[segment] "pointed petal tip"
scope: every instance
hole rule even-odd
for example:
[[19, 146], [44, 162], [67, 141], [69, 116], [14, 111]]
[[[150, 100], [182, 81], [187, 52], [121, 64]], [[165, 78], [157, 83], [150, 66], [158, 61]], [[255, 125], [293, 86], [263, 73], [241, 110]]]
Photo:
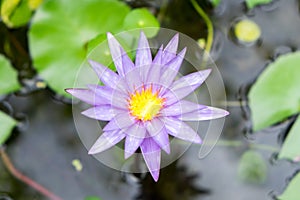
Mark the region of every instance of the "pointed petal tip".
[[84, 111], [82, 111], [81, 114], [87, 117], [91, 118], [89, 112], [90, 114], [90, 109]]
[[88, 151], [89, 156], [90, 155], [93, 155], [98, 153], [99, 152], [95, 151], [93, 147]]
[[88, 59], [88, 63], [92, 65], [94, 65], [92, 64], [96, 62], [95, 61], [90, 59]]
[[203, 70], [203, 72], [210, 74], [212, 71], [212, 69], [211, 68]]
[[67, 88], [63, 90], [66, 91], [64, 92], [71, 94], [71, 90], [73, 90], [73, 88]]
[[178, 54], [177, 56], [184, 57], [186, 53], [187, 49], [187, 47], [184, 47]]
[[209, 76], [212, 71], [212, 69], [207, 69], [199, 71], [199, 73], [203, 78], [204, 76], [204, 80], [206, 80], [208, 76]]
[[161, 171], [158, 170], [154, 170], [156, 171], [150, 171], [150, 173], [152, 177], [155, 182], [158, 182], [159, 176], [159, 172]]
[[125, 160], [129, 158], [130, 157], [129, 153], [126, 153], [125, 151], [124, 156]]
[[195, 138], [194, 138], [193, 142], [198, 144], [202, 144], [203, 142], [201, 138], [199, 137]]
[[97, 72], [98, 67], [99, 68], [102, 69], [99, 67], [101, 67], [103, 66], [99, 63], [93, 60], [90, 60], [89, 58], [88, 62], [93, 69]]
[[215, 113], [213, 113], [217, 116], [215, 117], [218, 118], [224, 117], [230, 114], [228, 111], [220, 108], [211, 107], [213, 108]]
[[171, 152], [170, 147], [169, 145], [166, 146], [162, 149], [168, 154], [172, 153]]
[[115, 37], [111, 34], [113, 33], [108, 32], [107, 32], [106, 36], [107, 34], [107, 39], [108, 39]]
[[124, 154], [124, 158], [127, 159], [135, 153], [133, 153], [125, 151]]
[[225, 110], [224, 111], [224, 117], [230, 114], [231, 113]]
[[87, 89], [81, 88], [67, 88], [66, 90], [65, 88], [65, 92], [66, 92], [72, 95], [72, 96], [76, 96], [74, 97], [79, 96], [75, 94], [79, 94], [81, 90], [82, 91]]
[[142, 37], [146, 38], [146, 36], [144, 32], [145, 31], [140, 31], [140, 37]]

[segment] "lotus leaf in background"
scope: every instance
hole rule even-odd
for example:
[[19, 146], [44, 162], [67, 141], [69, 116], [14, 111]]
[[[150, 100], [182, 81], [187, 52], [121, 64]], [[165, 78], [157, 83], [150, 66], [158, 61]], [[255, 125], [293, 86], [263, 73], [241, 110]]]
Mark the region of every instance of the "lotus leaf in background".
[[300, 173], [296, 174], [294, 178], [291, 180], [286, 189], [278, 198], [277, 196], [278, 200], [294, 200], [299, 199], [299, 193], [300, 177]]
[[280, 122], [293, 115], [299, 113], [300, 109], [300, 92], [299, 88], [300, 82], [299, 76], [300, 72], [299, 62], [300, 64], [300, 52], [299, 52], [289, 54], [280, 56], [277, 60], [269, 65], [258, 78], [252, 87], [249, 93], [249, 104], [251, 111], [253, 126], [254, 131], [260, 130], [276, 123]]
[[260, 5], [267, 4], [272, 2], [272, 0], [246, 0], [245, 2], [248, 9], [252, 9], [257, 6]]
[[278, 157], [280, 159], [288, 159], [292, 161], [299, 162], [300, 160], [300, 144], [299, 146], [300, 140], [300, 118], [299, 115], [296, 121], [293, 125], [291, 130], [288, 134], [287, 138], [285, 140], [281, 150]]
[[17, 74], [16, 70], [12, 67], [8, 59], [7, 59], [2, 55], [0, 53], [0, 95], [4, 95], [17, 91], [20, 87], [20, 85], [17, 78]]
[[[38, 73], [56, 93], [69, 97], [64, 91], [64, 89], [73, 86], [76, 78], [76, 74], [91, 48], [96, 46], [95, 40], [91, 47], [89, 42], [98, 36], [97, 42], [101, 43], [103, 39], [99, 40], [99, 35], [109, 32], [116, 33], [123, 30], [123, 22], [127, 15], [130, 14], [130, 8], [125, 4], [119, 1], [113, 0], [89, 0], [74, 2], [70, 0], [63, 0], [57, 1], [51, 0], [44, 3], [37, 11], [33, 19], [29, 34], [29, 46], [34, 66]], [[147, 11], [143, 11], [145, 13], [141, 18], [144, 22], [144, 27], [158, 27], [158, 23], [155, 19], [148, 20], [149, 16], [154, 17]], [[108, 58], [111, 56], [105, 54], [98, 56]], [[104, 61], [104, 64], [111, 63], [112, 59]], [[135, 27], [133, 24], [131, 27], [140, 28], [140, 26]]]
[[14, 127], [17, 123], [17, 121], [6, 114], [4, 112], [0, 111], [0, 131], [1, 129], [0, 136], [0, 146], [2, 146], [4, 144], [11, 134], [12, 131]]

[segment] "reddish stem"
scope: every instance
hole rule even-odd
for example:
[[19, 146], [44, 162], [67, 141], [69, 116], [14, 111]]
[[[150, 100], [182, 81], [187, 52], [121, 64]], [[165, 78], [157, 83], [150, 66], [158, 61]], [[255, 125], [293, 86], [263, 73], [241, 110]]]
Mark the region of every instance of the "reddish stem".
[[14, 167], [8, 156], [3, 148], [0, 148], [0, 154], [4, 164], [5, 164], [6, 168], [10, 171], [11, 174], [21, 181], [30, 186], [42, 194], [47, 197], [51, 200], [63, 200], [42, 186], [20, 172]]

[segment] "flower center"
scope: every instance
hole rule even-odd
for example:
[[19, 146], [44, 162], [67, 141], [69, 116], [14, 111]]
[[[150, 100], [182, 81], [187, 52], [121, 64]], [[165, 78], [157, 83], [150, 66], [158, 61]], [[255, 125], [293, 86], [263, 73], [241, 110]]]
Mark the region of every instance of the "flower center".
[[129, 109], [131, 114], [139, 120], [146, 121], [151, 120], [158, 114], [162, 107], [164, 102], [163, 98], [158, 97], [158, 92], [153, 93], [152, 91], [152, 87], [151, 87], [147, 89], [142, 89], [141, 93], [137, 91], [136, 92], [130, 95], [129, 104]]

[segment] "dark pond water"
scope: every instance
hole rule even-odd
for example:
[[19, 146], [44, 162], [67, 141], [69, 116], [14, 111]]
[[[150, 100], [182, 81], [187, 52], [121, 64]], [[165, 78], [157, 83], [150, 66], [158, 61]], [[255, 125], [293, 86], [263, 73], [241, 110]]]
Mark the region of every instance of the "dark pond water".
[[[35, 72], [31, 68], [31, 62], [28, 54], [26, 34], [27, 28], [8, 30], [1, 23], [0, 36], [1, 52], [8, 56], [19, 71], [19, 77], [24, 86], [23, 90], [19, 94], [8, 96], [5, 100], [13, 109], [13, 113], [21, 122], [19, 127], [14, 131], [14, 135], [7, 143], [7, 152], [18, 169], [56, 194], [66, 200], [79, 200], [91, 195], [98, 196], [105, 200], [123, 199], [127, 200], [140, 199], [177, 200], [194, 199], [213, 200], [228, 199], [235, 200], [272, 199], [272, 194], [279, 194], [285, 189], [287, 178], [293, 175], [297, 167], [285, 161], [275, 161], [272, 151], [259, 150], [267, 163], [267, 176], [266, 181], [260, 184], [251, 184], [240, 181], [237, 176], [239, 160], [242, 154], [250, 143], [269, 145], [275, 148], [280, 147], [280, 137], [283, 133], [284, 125], [254, 134], [244, 133], [249, 124], [238, 102], [239, 98], [246, 99], [245, 86], [249, 85], [265, 67], [267, 63], [279, 54], [298, 49], [300, 45], [300, 30], [299, 1], [294, 0], [276, 1], [271, 5], [259, 7], [250, 12], [246, 10], [242, 0], [224, 0], [219, 8], [214, 11], [207, 5], [202, 5], [210, 15], [216, 28], [215, 41], [212, 54], [216, 61], [217, 66], [222, 75], [226, 90], [231, 115], [226, 118], [222, 139], [229, 140], [236, 140], [244, 144], [237, 147], [216, 146], [210, 154], [202, 160], [198, 159], [199, 146], [193, 144], [178, 161], [161, 170], [161, 176], [158, 183], [154, 183], [149, 174], [143, 175], [124, 174], [105, 166], [92, 157], [88, 155], [77, 134], [72, 116], [72, 106], [68, 103], [60, 100], [48, 89], [34, 92]], [[163, 3], [156, 1], [130, 1], [130, 5], [137, 6], [146, 5], [159, 12], [159, 17], [164, 27], [177, 30], [194, 38], [205, 37], [206, 33], [205, 25], [201, 18], [193, 9], [187, 0], [174, 0]], [[20, 182], [10, 175], [0, 161], [0, 195], [18, 200], [46, 199], [26, 185]], [[262, 34], [259, 44], [248, 47], [238, 44], [232, 40], [229, 33], [233, 22], [240, 18], [249, 18], [255, 21], [261, 28]], [[79, 159], [83, 166], [82, 171], [76, 171], [72, 164], [73, 159]], [[7, 107], [3, 102], [0, 108], [7, 111]]]

